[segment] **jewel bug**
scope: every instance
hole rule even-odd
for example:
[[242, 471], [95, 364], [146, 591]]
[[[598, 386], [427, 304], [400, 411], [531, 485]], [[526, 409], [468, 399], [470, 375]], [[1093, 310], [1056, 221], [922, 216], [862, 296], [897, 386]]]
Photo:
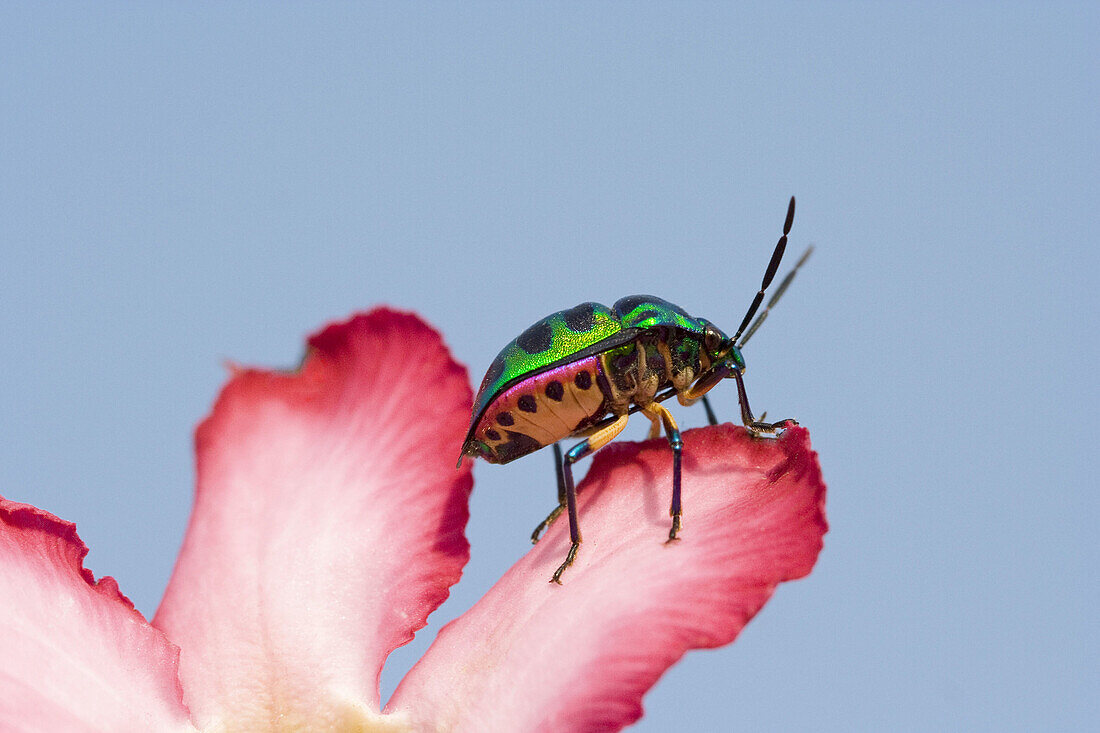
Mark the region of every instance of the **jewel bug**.
[[[760, 287], [732, 339], [706, 319], [693, 317], [678, 306], [655, 296], [635, 295], [622, 298], [610, 307], [589, 301], [540, 319], [503, 348], [487, 370], [473, 405], [471, 424], [459, 456], [479, 456], [492, 463], [504, 464], [553, 444], [558, 487], [558, 504], [533, 532], [532, 542], [564, 511], [569, 516], [571, 547], [550, 581], [560, 584], [562, 573], [574, 562], [581, 540], [572, 465], [612, 441], [625, 427], [630, 414], [641, 411], [651, 422], [650, 439], [657, 437], [663, 427], [674, 456], [669, 541], [677, 540], [681, 525], [681, 435], [675, 419], [662, 402], [675, 394], [682, 406], [702, 400], [711, 426], [718, 423], [705, 394], [725, 378], [735, 378], [743, 424], [756, 434], [777, 432], [787, 421], [769, 423], [756, 420], [749, 406], [742, 376], [746, 366], [740, 349], [758, 329], [813, 249], [807, 249], [754, 320], [784, 254], [795, 211], [795, 197], [790, 199], [782, 234], [772, 254]], [[584, 438], [562, 455], [559, 441], [571, 437]]]

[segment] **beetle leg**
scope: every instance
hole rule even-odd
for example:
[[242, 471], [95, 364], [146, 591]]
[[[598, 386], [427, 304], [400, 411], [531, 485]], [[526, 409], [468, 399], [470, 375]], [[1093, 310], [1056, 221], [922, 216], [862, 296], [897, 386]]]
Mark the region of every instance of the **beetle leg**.
[[701, 398], [724, 379], [729, 377], [734, 373], [739, 373], [735, 367], [719, 366], [713, 370], [704, 374], [698, 381], [686, 390], [678, 395], [681, 404], [689, 404], [694, 401]]
[[677, 395], [679, 402], [684, 406], [692, 404], [697, 400], [701, 399], [710, 425], [717, 425], [718, 421], [706, 394], [724, 379], [729, 377], [732, 373], [737, 372], [736, 368], [720, 366], [702, 376], [696, 383]]
[[738, 370], [734, 370], [733, 375], [736, 380], [743, 424], [755, 435], [762, 433], [775, 433], [789, 423], [798, 423], [790, 419], [770, 423], [759, 421], [754, 418], [748, 402], [742, 376]]
[[708, 419], [709, 425], [714, 426], [719, 423], [707, 396], [703, 395], [701, 399]]
[[669, 535], [669, 542], [678, 539], [677, 535], [681, 527], [681, 469], [682, 439], [677, 425], [671, 413], [662, 405], [658, 403], [651, 403], [643, 407], [642, 411], [653, 420], [659, 420], [663, 422], [670, 446], [673, 451], [673, 488], [670, 515], [672, 519], [672, 525]]
[[535, 529], [531, 536], [532, 543], [537, 543], [541, 535], [560, 515], [566, 507], [565, 488], [563, 470], [563, 456], [560, 443], [555, 442], [553, 446], [554, 461], [557, 484], [557, 490], [558, 504]]
[[581, 540], [576, 507], [576, 493], [571, 464], [601, 448], [621, 433], [627, 423], [629, 416], [625, 413], [605, 427], [599, 430], [567, 451], [562, 462], [564, 478], [566, 505], [570, 522], [570, 532], [571, 546], [565, 561], [557, 568], [550, 581], [561, 585], [561, 575], [574, 561]]
[[651, 426], [646, 440], [652, 440], [660, 436], [661, 430], [661, 420], [660, 415], [652, 414], [643, 407], [643, 412], [651, 420]]

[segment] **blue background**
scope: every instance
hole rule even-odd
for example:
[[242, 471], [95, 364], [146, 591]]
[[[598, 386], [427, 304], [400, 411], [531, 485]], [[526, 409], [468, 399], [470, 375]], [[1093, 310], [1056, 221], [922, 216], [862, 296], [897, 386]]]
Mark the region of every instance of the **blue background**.
[[[223, 360], [282, 367], [298, 360], [303, 337], [326, 322], [381, 302], [417, 310], [439, 327], [476, 382], [500, 347], [539, 316], [581, 302], [650, 291], [734, 329], [756, 289], [792, 192], [799, 200], [791, 253], [816, 242], [816, 255], [746, 352], [752, 406], [809, 425], [829, 486], [830, 535], [813, 576], [784, 586], [733, 647], [690, 654], [649, 693], [640, 730], [1083, 730], [1100, 715], [1097, 628], [1097, 406], [1098, 59], [1096, 7], [808, 5], [394, 5], [180, 4], [174, 7], [59, 5], [0, 9], [0, 493], [76, 521], [95, 573], [113, 575], [146, 615], [155, 611], [183, 534], [192, 495], [191, 434], [225, 378]], [[477, 465], [467, 576], [413, 644], [395, 653], [382, 681], [387, 696], [442, 623], [469, 606], [527, 547], [527, 533], [554, 500], [549, 455], [504, 466]], [[735, 389], [714, 393], [722, 417], [737, 418]], [[703, 424], [701, 411], [679, 409], [681, 425]]]

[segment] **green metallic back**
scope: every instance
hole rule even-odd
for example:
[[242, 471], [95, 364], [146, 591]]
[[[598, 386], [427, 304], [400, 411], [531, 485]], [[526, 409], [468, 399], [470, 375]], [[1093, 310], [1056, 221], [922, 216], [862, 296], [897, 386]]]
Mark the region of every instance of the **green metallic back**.
[[475, 421], [496, 396], [513, 383], [525, 377], [539, 373], [568, 360], [587, 348], [620, 334], [623, 330], [618, 317], [606, 306], [592, 302], [584, 302], [570, 309], [557, 312], [537, 321], [501, 350], [488, 369], [474, 403], [473, 413]]
[[611, 308], [594, 302], [586, 302], [540, 319], [502, 349], [486, 372], [473, 406], [473, 423], [477, 422], [487, 406], [501, 393], [516, 382], [565, 363], [608, 350], [631, 340], [642, 331], [653, 328], [669, 328], [702, 335], [707, 322], [691, 317], [682, 308], [655, 296], [635, 295], [622, 298]]
[[707, 322], [688, 315], [681, 307], [657, 297], [648, 295], [632, 295], [620, 299], [612, 306], [612, 311], [619, 320], [623, 329], [647, 329], [659, 327], [674, 328], [693, 333], [702, 334]]

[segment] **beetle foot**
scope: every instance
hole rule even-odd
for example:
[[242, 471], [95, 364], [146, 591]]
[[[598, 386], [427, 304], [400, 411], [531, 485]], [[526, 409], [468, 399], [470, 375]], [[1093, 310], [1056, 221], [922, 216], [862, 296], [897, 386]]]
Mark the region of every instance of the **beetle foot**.
[[665, 544], [670, 544], [679, 540], [678, 534], [681, 529], [681, 519], [680, 515], [674, 515], [673, 517], [672, 526], [670, 530], [668, 539]]
[[561, 576], [565, 569], [573, 564], [580, 542], [573, 542], [569, 551], [566, 559], [557, 569], [554, 573], [550, 581], [559, 585], [562, 585], [561, 580]]
[[793, 419], [786, 419], [771, 423], [759, 421], [755, 421], [746, 426], [754, 437], [761, 437], [765, 434], [773, 436], [788, 427], [798, 425], [797, 421]]
[[531, 536], [531, 540], [532, 544], [536, 544], [541, 538], [542, 533], [547, 530], [552, 523], [560, 516], [564, 509], [560, 504], [551, 511], [545, 519], [537, 525]]

